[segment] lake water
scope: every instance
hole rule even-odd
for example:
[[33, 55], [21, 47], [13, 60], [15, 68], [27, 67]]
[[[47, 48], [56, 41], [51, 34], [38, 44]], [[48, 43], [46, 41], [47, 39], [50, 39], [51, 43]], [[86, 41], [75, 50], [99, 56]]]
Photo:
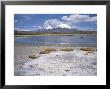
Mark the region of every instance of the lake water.
[[82, 46], [96, 46], [97, 44], [97, 36], [95, 35], [73, 35], [71, 36], [40, 36], [26, 37], [15, 37], [14, 41], [15, 43], [15, 45], [67, 45]]

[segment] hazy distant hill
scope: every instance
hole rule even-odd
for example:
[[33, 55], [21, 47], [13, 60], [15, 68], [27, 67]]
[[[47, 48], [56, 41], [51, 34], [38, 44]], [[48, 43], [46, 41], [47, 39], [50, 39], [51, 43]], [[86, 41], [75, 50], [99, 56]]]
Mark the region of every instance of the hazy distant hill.
[[19, 31], [15, 30], [14, 33], [16, 35], [29, 35], [42, 34], [97, 34], [97, 31], [81, 31], [76, 29], [72, 29], [62, 28], [64, 29], [60, 28], [54, 28], [52, 29], [40, 29], [36, 31]]

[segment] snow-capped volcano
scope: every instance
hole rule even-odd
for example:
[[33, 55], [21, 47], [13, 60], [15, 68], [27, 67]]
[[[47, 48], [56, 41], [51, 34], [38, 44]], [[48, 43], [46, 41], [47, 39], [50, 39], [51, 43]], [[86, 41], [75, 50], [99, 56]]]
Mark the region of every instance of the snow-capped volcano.
[[43, 28], [48, 30], [49, 29], [53, 29], [53, 27], [49, 25], [44, 26]]
[[46, 25], [42, 28], [47, 30], [50, 29], [58, 28], [65, 29], [71, 29], [71, 27], [69, 25], [65, 24], [58, 24], [60, 25], [52, 26], [50, 25]]

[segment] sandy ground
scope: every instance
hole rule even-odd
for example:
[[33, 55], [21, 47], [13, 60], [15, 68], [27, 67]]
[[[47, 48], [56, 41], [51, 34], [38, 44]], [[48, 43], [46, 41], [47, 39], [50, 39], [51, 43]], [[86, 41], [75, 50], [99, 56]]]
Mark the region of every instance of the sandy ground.
[[[61, 51], [59, 50], [66, 47], [67, 46], [15, 46], [14, 51], [14, 75], [17, 76], [96, 76], [97, 74], [97, 56], [96, 47], [91, 47], [95, 50], [91, 53], [87, 53], [86, 51], [81, 51], [80, 48], [82, 47], [67, 47], [74, 49], [74, 51], [67, 52]], [[39, 54], [39, 52], [46, 48], [53, 48], [57, 49], [57, 51], [49, 53], [50, 54]], [[35, 55], [40, 57], [33, 59], [29, 58], [29, 55]]]

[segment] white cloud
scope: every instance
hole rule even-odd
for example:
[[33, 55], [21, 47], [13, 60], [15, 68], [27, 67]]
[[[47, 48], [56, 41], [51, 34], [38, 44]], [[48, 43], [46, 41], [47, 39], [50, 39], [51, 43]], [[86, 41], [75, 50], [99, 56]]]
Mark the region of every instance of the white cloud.
[[69, 25], [65, 24], [60, 24], [56, 26], [59, 28], [66, 28], [70, 29], [71, 27]]
[[14, 28], [14, 30], [19, 30], [21, 28]]
[[15, 19], [14, 21], [15, 23], [19, 21]]
[[51, 26], [52, 28], [56, 28], [57, 26], [58, 25], [64, 23], [57, 19], [50, 19], [45, 21], [43, 26], [46, 27], [47, 26]]
[[24, 18], [27, 20], [28, 20], [32, 19], [29, 17]]
[[88, 27], [84, 27], [86, 28], [79, 28], [79, 30], [88, 31], [96, 31], [96, 29]]
[[32, 19], [32, 18], [28, 16], [24, 16], [22, 17], [26, 20], [28, 20]]
[[73, 14], [74, 15], [64, 16], [61, 18], [64, 22], [65, 21], [73, 23], [86, 22], [90, 22], [97, 21], [97, 17], [96, 16], [92, 17], [88, 16], [90, 15], [85, 15]]
[[21, 31], [31, 31], [33, 30], [21, 28], [14, 28], [14, 30]]
[[71, 27], [67, 24], [69, 23], [66, 23], [63, 21], [56, 19], [49, 19], [48, 21], [47, 19], [44, 23], [43, 28], [47, 29], [58, 28], [66, 28], [70, 29]]
[[38, 26], [34, 25], [33, 28], [39, 28], [40, 30], [41, 26]]
[[32, 27], [37, 28], [39, 26], [34, 26]]
[[71, 25], [71, 28], [76, 29], [80, 30], [78, 29], [82, 29], [78, 26], [73, 25], [72, 27]]
[[92, 22], [97, 21], [97, 17], [95, 15], [94, 17], [90, 17], [92, 18], [87, 21]]
[[26, 29], [21, 29], [21, 31], [32, 31], [34, 30]]
[[92, 17], [89, 15], [83, 15], [77, 14], [73, 14], [68, 16], [63, 16], [59, 19], [49, 19], [45, 21], [42, 27], [43, 28], [47, 29], [58, 28], [69, 28], [70, 30], [70, 28], [82, 30], [95, 30], [92, 28], [87, 28], [89, 27], [83, 28], [82, 28], [79, 26], [74, 25], [77, 24], [81, 22], [91, 22], [96, 23], [97, 19], [97, 17], [96, 16], [92, 16]]
[[91, 27], [81, 27], [77, 26], [73, 26], [71, 27], [78, 30], [87, 31], [95, 31], [97, 30]]

